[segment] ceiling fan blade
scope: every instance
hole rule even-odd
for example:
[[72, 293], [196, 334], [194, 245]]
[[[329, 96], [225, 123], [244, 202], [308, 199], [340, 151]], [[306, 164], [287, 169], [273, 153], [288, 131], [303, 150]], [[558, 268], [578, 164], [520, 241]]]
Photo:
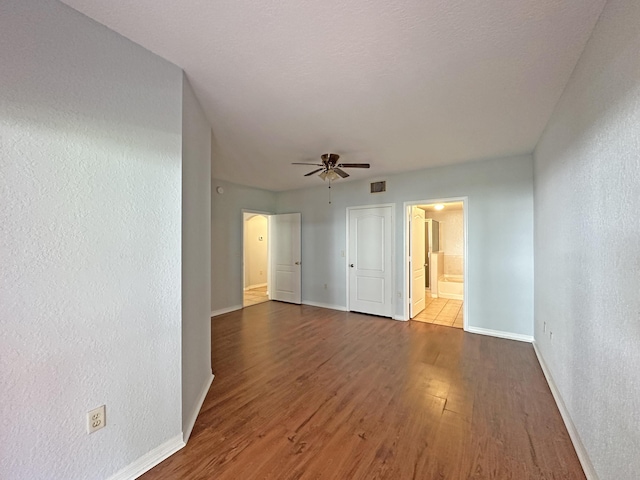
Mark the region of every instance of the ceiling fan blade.
[[306, 165], [319, 166], [323, 166], [322, 164], [312, 163], [307, 163], [293, 162], [292, 165]]
[[304, 175], [305, 176], [310, 176], [318, 172], [323, 170], [323, 168], [320, 168]]
[[350, 175], [339, 168], [338, 167], [334, 167], [334, 169], [333, 169], [340, 177], [345, 178], [349, 176]]
[[343, 163], [336, 166], [346, 168], [370, 168], [370, 164], [366, 163]]

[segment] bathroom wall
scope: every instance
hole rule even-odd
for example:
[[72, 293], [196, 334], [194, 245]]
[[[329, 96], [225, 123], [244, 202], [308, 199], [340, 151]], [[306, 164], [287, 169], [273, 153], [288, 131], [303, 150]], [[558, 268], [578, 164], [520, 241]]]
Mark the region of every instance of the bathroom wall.
[[464, 273], [464, 218], [462, 209], [450, 210], [449, 211], [445, 205], [445, 209], [441, 211], [431, 211], [427, 212], [427, 218], [431, 218], [440, 222], [440, 249], [444, 254], [444, 274], [461, 275]]

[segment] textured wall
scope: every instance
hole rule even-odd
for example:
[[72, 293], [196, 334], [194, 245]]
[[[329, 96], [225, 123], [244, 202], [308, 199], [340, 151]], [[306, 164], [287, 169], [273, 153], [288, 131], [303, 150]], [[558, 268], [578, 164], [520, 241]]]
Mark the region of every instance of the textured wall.
[[199, 409], [203, 391], [211, 381], [211, 330], [210, 317], [211, 273], [210, 263], [211, 253], [211, 184], [210, 180], [211, 160], [211, 129], [198, 101], [185, 75], [183, 85], [182, 133], [183, 137], [182, 151], [183, 157], [182, 190], [182, 405], [183, 431], [186, 435], [192, 427]]
[[[276, 193], [238, 185], [220, 180], [212, 179], [212, 188], [211, 206], [212, 254], [211, 262], [212, 276], [211, 310], [214, 311], [241, 306], [243, 301], [242, 235], [243, 229], [243, 209], [255, 210], [263, 212], [274, 212]], [[219, 185], [224, 189], [224, 193], [220, 194], [215, 191]], [[217, 161], [214, 156], [213, 162]]]
[[[640, 309], [640, 224], [637, 219], [640, 208], [640, 41], [640, 3], [635, 0], [610, 0], [603, 13], [535, 153], [535, 338], [600, 479], [636, 479], [640, 470], [640, 324], [638, 320]], [[549, 332], [542, 332], [545, 321]]]
[[387, 193], [369, 194], [370, 181], [335, 183], [332, 188], [332, 204], [328, 205], [329, 193], [326, 183], [315, 188], [278, 193], [278, 213], [302, 212], [302, 300], [345, 307], [346, 303], [346, 266], [342, 251], [346, 250], [346, 208], [350, 206], [387, 203], [395, 203], [395, 238], [396, 316], [403, 313], [403, 299], [396, 296], [398, 292], [403, 293], [405, 272], [403, 218], [403, 202], [468, 196], [468, 223], [469, 278], [467, 283], [469, 298], [469, 319], [471, 326], [531, 336], [533, 332], [533, 209], [532, 159], [530, 155], [429, 169], [382, 178], [387, 181]]
[[[0, 370], [1, 374], [0, 403], [0, 479], [51, 480], [104, 479], [180, 432], [181, 94], [181, 70], [55, 0], [4, 0], [0, 8], [0, 241]], [[90, 435], [86, 433], [86, 411], [106, 403], [107, 427]]]

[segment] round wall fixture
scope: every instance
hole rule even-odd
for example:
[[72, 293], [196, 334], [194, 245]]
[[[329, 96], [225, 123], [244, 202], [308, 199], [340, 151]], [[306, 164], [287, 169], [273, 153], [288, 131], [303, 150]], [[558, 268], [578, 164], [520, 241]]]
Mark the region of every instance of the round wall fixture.
[[216, 188], [216, 192], [219, 194], [223, 194], [224, 192], [224, 191], [223, 187], [219, 186]]

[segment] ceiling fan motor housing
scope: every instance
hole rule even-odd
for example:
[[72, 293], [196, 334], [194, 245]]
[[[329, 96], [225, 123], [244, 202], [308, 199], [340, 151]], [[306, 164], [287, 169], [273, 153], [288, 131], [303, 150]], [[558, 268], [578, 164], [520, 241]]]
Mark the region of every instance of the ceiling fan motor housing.
[[324, 165], [325, 164], [328, 168], [335, 166], [337, 162], [340, 157], [338, 154], [328, 153], [327, 154], [323, 154], [321, 157]]

